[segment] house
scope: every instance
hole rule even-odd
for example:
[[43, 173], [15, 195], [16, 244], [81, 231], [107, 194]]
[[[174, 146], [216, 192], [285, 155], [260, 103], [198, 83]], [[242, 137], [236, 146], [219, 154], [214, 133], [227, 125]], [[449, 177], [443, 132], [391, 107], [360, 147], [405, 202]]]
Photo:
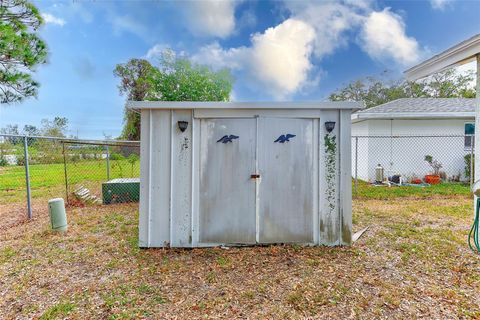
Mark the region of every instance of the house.
[[315, 245], [347, 245], [351, 243], [351, 132], [351, 111], [362, 107], [362, 103], [352, 102], [193, 102], [131, 101], [127, 106], [141, 112], [141, 154], [139, 243], [141, 247], [202, 247], [206, 246], [281, 243], [297, 243]]
[[442, 164], [441, 171], [445, 172], [447, 178], [465, 180], [467, 177], [465, 156], [472, 152], [472, 137], [474, 133], [475, 113], [475, 99], [455, 98], [405, 98], [396, 100], [371, 108], [358, 111], [351, 116], [352, 124], [352, 174], [362, 180], [369, 181], [375, 181], [375, 168], [379, 163], [385, 170], [387, 175], [399, 174], [407, 178], [421, 178], [433, 170], [425, 160], [425, 155], [430, 155]]
[[[475, 119], [477, 124], [475, 128], [475, 135], [480, 136], [479, 132], [480, 128], [480, 34], [477, 34], [465, 40], [415, 66], [412, 67], [404, 72], [407, 80], [414, 81], [431, 75], [437, 72], [458, 66], [472, 61], [476, 61], [476, 115]], [[476, 138], [475, 145], [475, 152], [480, 153], [480, 140]], [[480, 154], [475, 155], [475, 167], [480, 167]], [[480, 170], [476, 170], [474, 181], [480, 180]]]

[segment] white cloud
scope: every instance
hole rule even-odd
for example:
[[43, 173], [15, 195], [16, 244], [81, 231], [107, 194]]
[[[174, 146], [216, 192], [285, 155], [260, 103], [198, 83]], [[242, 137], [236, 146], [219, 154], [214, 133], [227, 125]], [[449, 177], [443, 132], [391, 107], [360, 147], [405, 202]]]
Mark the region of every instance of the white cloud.
[[343, 0], [343, 4], [344, 3], [347, 5], [355, 7], [362, 9], [371, 9], [372, 6], [375, 1], [376, 0]]
[[430, 0], [431, 7], [435, 10], [444, 10], [447, 6], [451, 4], [452, 0]]
[[284, 99], [298, 90], [308, 81], [308, 74], [312, 67], [309, 59], [312, 53], [315, 34], [314, 29], [303, 21], [289, 18], [279, 25], [268, 29], [263, 33], [252, 34], [250, 47], [231, 48], [227, 50], [223, 49], [217, 42], [203, 47], [192, 57], [193, 61], [219, 68], [227, 67], [231, 69], [244, 71], [247, 75], [247, 82], [251, 82], [256, 88], [267, 92], [276, 99]]
[[249, 9], [244, 11], [238, 20], [237, 25], [238, 28], [241, 28], [245, 27], [250, 28], [254, 27], [257, 23], [257, 18], [253, 9]]
[[368, 9], [369, 1], [352, 1], [354, 5], [349, 5], [338, 2], [327, 1], [319, 2], [297, 1], [297, 2], [287, 2], [288, 9], [292, 12], [292, 16], [305, 22], [312, 26], [315, 30], [315, 39], [314, 52], [317, 58], [321, 58], [334, 52], [338, 48], [348, 45], [348, 38], [347, 31], [351, 30], [361, 23], [363, 10]]
[[288, 99], [293, 94], [317, 87], [322, 76], [321, 62], [323, 58], [352, 43], [360, 45], [361, 49], [373, 59], [403, 67], [417, 61], [423, 53], [416, 39], [407, 35], [405, 24], [402, 17], [388, 9], [380, 11], [376, 9], [373, 0], [345, 0], [341, 1], [294, 1], [284, 3], [291, 16], [278, 25], [251, 36], [251, 44], [247, 46], [224, 48], [217, 41], [202, 47], [191, 57], [195, 62], [219, 68], [227, 67], [242, 78], [242, 82], [247, 84], [255, 90], [267, 93], [276, 99]]
[[[50, 12], [50, 14], [54, 16], [56, 15], [60, 15], [64, 18], [61, 20], [72, 21], [76, 21], [80, 20], [85, 23], [92, 23], [94, 19], [93, 13], [88, 10], [85, 6], [85, 2], [75, 1], [71, 2], [67, 1], [57, 1], [50, 6], [45, 8], [45, 10]], [[90, 9], [93, 9], [92, 5], [87, 7]]]
[[136, 35], [146, 40], [150, 40], [152, 35], [146, 27], [142, 22], [127, 15], [121, 15], [111, 14], [109, 18], [112, 25], [113, 30], [114, 34], [118, 36], [123, 34], [124, 32], [128, 32]]
[[52, 24], [57, 25], [63, 27], [66, 23], [66, 21], [64, 19], [56, 17], [54, 15], [47, 13], [42, 13], [41, 15], [44, 20], [45, 23], [48, 24]]
[[203, 0], [185, 3], [183, 8], [186, 14], [187, 25], [191, 32], [197, 35], [224, 38], [233, 33], [235, 28], [235, 20], [234, 11], [238, 1], [230, 0]]
[[169, 48], [167, 45], [163, 44], [156, 44], [148, 50], [145, 57], [148, 59], [155, 59], [161, 57], [162, 52]]
[[363, 50], [372, 58], [378, 60], [392, 61], [402, 66], [417, 61], [421, 53], [417, 41], [413, 38], [406, 35], [405, 24], [402, 17], [386, 9], [382, 11], [375, 10], [375, 2], [371, 0], [344, 0], [342, 1], [324, 1], [320, 2], [310, 1], [296, 1], [287, 3], [287, 7], [291, 12], [293, 17], [304, 21], [312, 26], [315, 30], [314, 55], [320, 59], [334, 52], [340, 48], [345, 47], [355, 38], [354, 34], [360, 30], [360, 44]]
[[312, 43], [315, 37], [315, 31], [311, 26], [300, 20], [288, 19], [276, 27], [267, 29], [264, 34], [255, 34], [252, 38], [253, 46], [251, 50], [251, 70], [255, 76], [267, 89], [275, 98], [282, 99], [298, 90], [308, 77], [308, 73], [312, 66], [309, 59], [313, 49]]
[[387, 8], [382, 11], [371, 12], [363, 24], [360, 36], [361, 46], [371, 57], [378, 60], [391, 59], [405, 66], [410, 65], [418, 61], [420, 57], [420, 49], [418, 43], [415, 38], [406, 35], [405, 25], [401, 17]]
[[209, 65], [215, 69], [228, 68], [232, 70], [241, 70], [245, 68], [245, 64], [248, 63], [249, 57], [249, 48], [245, 47], [233, 48], [227, 49], [223, 49], [217, 41], [208, 45], [201, 47], [198, 52], [191, 57], [191, 60], [196, 63]]

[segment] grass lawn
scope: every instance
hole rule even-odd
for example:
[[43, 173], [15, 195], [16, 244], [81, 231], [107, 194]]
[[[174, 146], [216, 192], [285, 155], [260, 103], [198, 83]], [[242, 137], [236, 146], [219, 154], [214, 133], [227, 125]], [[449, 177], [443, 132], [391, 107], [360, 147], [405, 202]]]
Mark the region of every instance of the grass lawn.
[[[32, 195], [35, 198], [44, 196], [53, 197], [65, 197], [65, 172], [63, 163], [57, 163], [53, 164], [37, 164], [29, 166]], [[107, 171], [105, 158], [100, 160], [80, 161], [67, 163], [67, 177], [69, 185], [71, 186], [70, 191], [78, 184], [87, 185], [98, 193], [101, 188], [101, 182], [107, 181]], [[0, 204], [23, 201], [26, 197], [25, 178], [25, 168], [22, 166], [8, 166], [4, 167], [0, 167]], [[138, 160], [133, 166], [126, 160], [110, 160], [110, 179], [118, 178], [139, 177], [140, 173], [140, 166]]]
[[358, 189], [356, 193], [352, 185], [352, 193], [354, 198], [361, 199], [377, 199], [386, 200], [400, 198], [409, 198], [413, 197], [418, 198], [426, 198], [434, 196], [449, 196], [454, 195], [471, 196], [470, 185], [465, 183], [443, 183], [424, 187], [414, 186], [394, 186], [390, 187], [384, 186], [375, 186], [363, 181], [358, 181]]
[[[361, 198], [354, 200], [354, 229], [371, 226], [361, 239], [351, 247], [338, 248], [285, 246], [222, 249], [218, 248], [185, 250], [137, 249], [137, 225], [138, 213], [136, 205], [118, 205], [68, 208], [69, 231], [63, 235], [49, 232], [47, 211], [43, 206], [36, 207], [36, 219], [27, 223], [18, 223], [0, 231], [0, 318], [81, 319], [96, 318], [111, 319], [158, 318], [247, 318], [298, 319], [307, 317], [336, 319], [357, 318], [387, 318], [400, 319], [423, 318], [449, 319], [480, 318], [480, 257], [467, 249], [466, 238], [472, 218], [472, 198], [465, 193], [436, 195], [423, 191], [416, 195], [408, 195], [409, 190], [394, 189], [400, 194], [395, 198], [385, 191], [388, 201], [376, 199], [368, 189]], [[0, 205], [0, 226], [15, 212], [11, 205]]]

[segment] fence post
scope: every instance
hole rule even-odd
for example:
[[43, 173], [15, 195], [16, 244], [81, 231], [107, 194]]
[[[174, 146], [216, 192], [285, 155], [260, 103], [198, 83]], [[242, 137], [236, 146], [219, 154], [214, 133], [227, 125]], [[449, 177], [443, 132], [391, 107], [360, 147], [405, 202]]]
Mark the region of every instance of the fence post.
[[474, 178], [474, 146], [475, 140], [474, 142], [475, 137], [473, 134], [471, 137], [470, 163], [470, 183], [470, 187], [472, 187], [475, 179]]
[[65, 142], [62, 142], [63, 161], [64, 163], [64, 171], [65, 187], [66, 197], [66, 201], [67, 205], [69, 203], [68, 194], [69, 194], [68, 189], [68, 184], [67, 167], [66, 157], [65, 148]]
[[31, 197], [30, 183], [29, 168], [29, 163], [28, 158], [29, 160], [28, 149], [28, 138], [25, 134], [23, 141], [24, 149], [24, 160], [26, 179], [27, 200], [28, 212], [28, 219], [32, 219]]
[[111, 180], [110, 179], [110, 172], [109, 155], [109, 147], [110, 146], [106, 145], [106, 169], [107, 181]]
[[355, 169], [354, 186], [354, 192], [356, 196], [358, 189], [358, 136], [356, 136], [355, 139]]

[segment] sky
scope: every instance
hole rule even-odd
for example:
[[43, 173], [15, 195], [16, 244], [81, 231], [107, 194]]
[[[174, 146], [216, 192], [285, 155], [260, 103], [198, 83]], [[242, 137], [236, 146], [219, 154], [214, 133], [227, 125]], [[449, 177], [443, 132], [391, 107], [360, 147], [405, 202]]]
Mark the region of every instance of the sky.
[[0, 128], [10, 124], [18, 124], [21, 129], [26, 123], [39, 126], [42, 119], [60, 116], [69, 118], [69, 134], [85, 138], [117, 137], [121, 132], [125, 97], [120, 95], [117, 87], [119, 80], [112, 75], [115, 64], [127, 62], [131, 58], [144, 58], [156, 64], [161, 51], [167, 48], [200, 64], [205, 64], [216, 70], [225, 67], [230, 69], [235, 79], [231, 99], [237, 101], [277, 101], [326, 100], [330, 93], [353, 80], [367, 76], [377, 76], [387, 69], [391, 78], [400, 78], [404, 70], [480, 32], [480, 0], [463, 1], [457, 0], [393, 1], [375, 0], [309, 1], [161, 1], [43, 1], [34, 1], [46, 21], [39, 33], [49, 47], [48, 63], [37, 68], [34, 78], [41, 83], [37, 98], [31, 98], [19, 104], [0, 106]]

